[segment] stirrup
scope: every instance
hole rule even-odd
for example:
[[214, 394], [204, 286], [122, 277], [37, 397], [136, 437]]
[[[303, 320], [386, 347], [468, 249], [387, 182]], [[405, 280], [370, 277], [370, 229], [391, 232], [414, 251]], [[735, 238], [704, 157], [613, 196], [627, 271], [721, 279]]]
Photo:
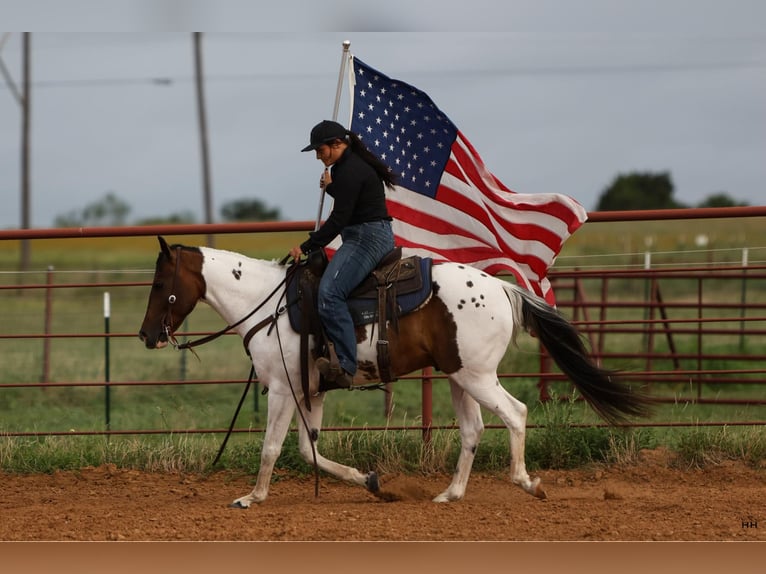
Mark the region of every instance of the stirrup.
[[323, 377], [328, 381], [335, 381], [342, 372], [342, 369], [339, 363], [333, 362], [329, 359], [325, 357], [320, 357], [315, 361], [315, 365]]

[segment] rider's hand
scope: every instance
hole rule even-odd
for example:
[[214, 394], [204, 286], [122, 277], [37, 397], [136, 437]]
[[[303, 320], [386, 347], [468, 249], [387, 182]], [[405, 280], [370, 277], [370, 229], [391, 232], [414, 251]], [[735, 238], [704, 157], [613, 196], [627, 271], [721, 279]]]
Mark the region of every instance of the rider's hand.
[[300, 247], [301, 246], [296, 246], [292, 248], [291, 247], [289, 254], [296, 262], [300, 260], [300, 258], [302, 255], [302, 251]]
[[320, 189], [324, 190], [329, 185], [332, 183], [332, 177], [330, 172], [328, 168], [326, 168], [320, 177]]

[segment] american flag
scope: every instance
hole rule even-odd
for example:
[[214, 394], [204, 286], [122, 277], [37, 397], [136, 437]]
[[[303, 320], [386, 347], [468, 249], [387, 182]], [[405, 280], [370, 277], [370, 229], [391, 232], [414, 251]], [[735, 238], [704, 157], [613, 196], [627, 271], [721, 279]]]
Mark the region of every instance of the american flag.
[[546, 275], [565, 241], [588, 218], [585, 209], [572, 198], [559, 194], [522, 194], [511, 191], [488, 171], [475, 149], [451, 121], [424, 92], [408, 84], [388, 77], [352, 56], [351, 65], [353, 82], [350, 129], [399, 176], [397, 187], [386, 190], [388, 211], [392, 217], [396, 243], [408, 252], [430, 257], [437, 261], [451, 261], [469, 264], [492, 274], [509, 271], [520, 284], [554, 304], [554, 295]]

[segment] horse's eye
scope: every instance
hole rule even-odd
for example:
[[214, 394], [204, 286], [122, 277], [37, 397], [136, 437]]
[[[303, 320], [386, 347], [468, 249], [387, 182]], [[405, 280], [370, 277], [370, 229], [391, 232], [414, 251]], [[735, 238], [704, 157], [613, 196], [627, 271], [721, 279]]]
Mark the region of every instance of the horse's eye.
[[164, 285], [163, 282], [157, 281], [159, 282], [154, 282], [153, 287], [155, 289], [162, 289]]

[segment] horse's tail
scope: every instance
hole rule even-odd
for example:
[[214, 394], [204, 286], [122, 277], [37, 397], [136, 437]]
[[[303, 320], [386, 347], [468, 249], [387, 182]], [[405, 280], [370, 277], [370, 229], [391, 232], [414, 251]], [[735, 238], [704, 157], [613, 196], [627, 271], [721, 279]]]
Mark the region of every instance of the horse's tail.
[[515, 309], [520, 309], [520, 320], [525, 329], [539, 339], [560, 369], [572, 382], [585, 399], [598, 414], [612, 425], [622, 423], [632, 416], [648, 416], [651, 412], [652, 399], [642, 393], [634, 391], [623, 381], [619, 379], [617, 372], [599, 367], [591, 358], [584, 344], [582, 336], [579, 332], [560, 312], [540, 298], [526, 290], [510, 283], [506, 283], [505, 290], [512, 302], [516, 301]]

